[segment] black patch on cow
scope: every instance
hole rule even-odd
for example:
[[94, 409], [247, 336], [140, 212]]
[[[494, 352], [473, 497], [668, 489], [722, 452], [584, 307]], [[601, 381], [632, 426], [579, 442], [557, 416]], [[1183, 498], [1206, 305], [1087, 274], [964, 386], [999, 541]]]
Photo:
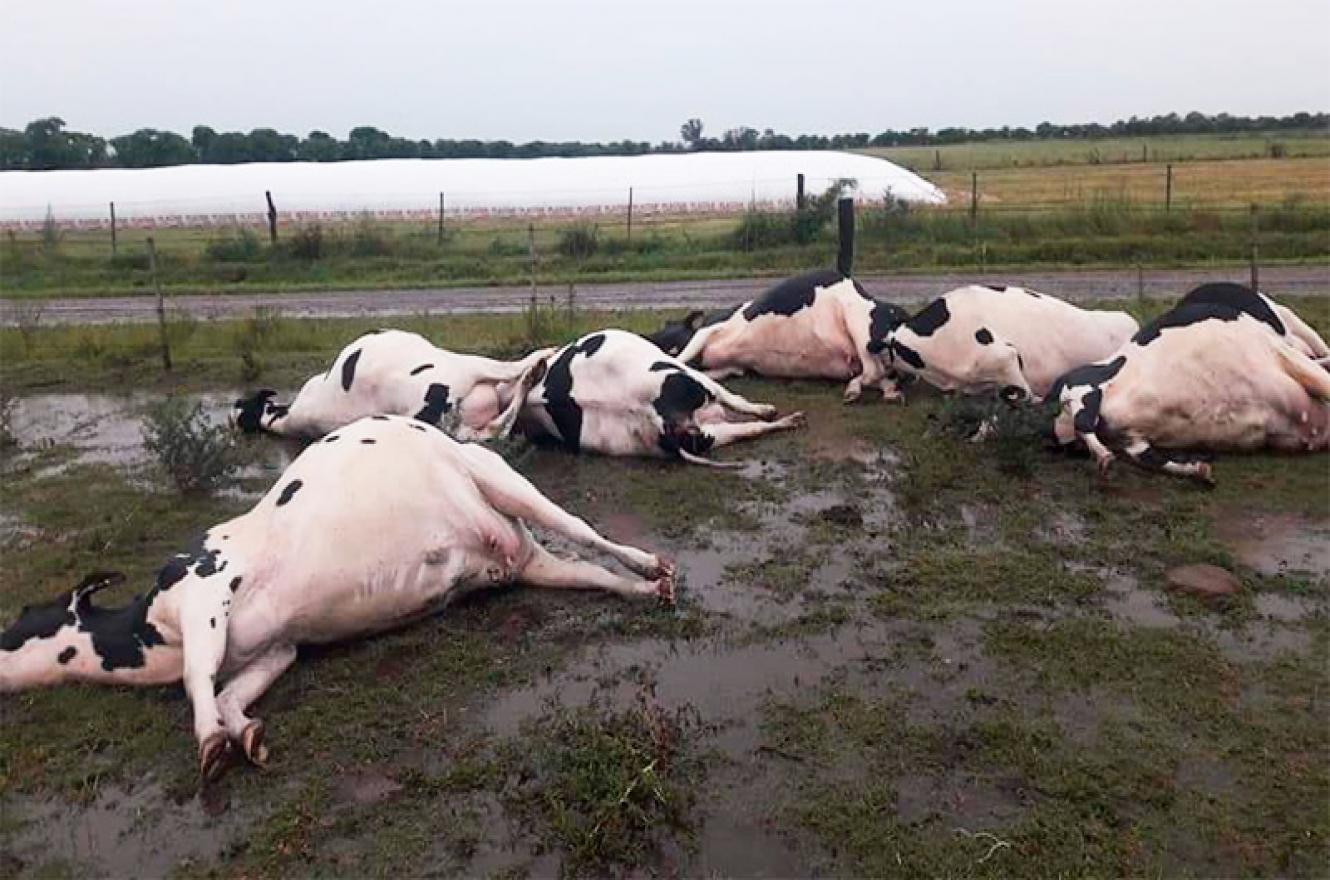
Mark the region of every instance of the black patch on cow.
[[341, 383], [344, 390], [349, 392], [353, 382], [357, 365], [361, 355], [362, 351], [358, 349], [346, 358], [342, 366], [341, 373]]
[[71, 661], [77, 654], [77, 649], [72, 646], [68, 646], [59, 653], [56, 660], [62, 665], [64, 665]]
[[229, 586], [232, 593], [237, 592], [243, 581], [242, 576], [236, 576], [231, 580]]
[[419, 424], [411, 423], [410, 427], [414, 429], [425, 433], [428, 429], [423, 426]]
[[35, 606], [24, 606], [15, 622], [0, 634], [0, 651], [16, 651], [30, 639], [52, 637], [63, 627], [75, 623], [75, 616], [69, 611], [70, 595]]
[[888, 344], [893, 357], [898, 358], [906, 363], [916, 369], [925, 369], [925, 363], [921, 356], [911, 348], [895, 339], [892, 339]]
[[678, 369], [678, 365], [668, 362], [662, 361], [658, 361], [653, 363], [649, 369], [652, 372]]
[[845, 276], [836, 270], [822, 269], [801, 274], [785, 280], [766, 291], [743, 310], [744, 319], [751, 321], [760, 316], [770, 314], [784, 316], [790, 316], [813, 304], [818, 288], [825, 288], [844, 280]]
[[78, 629], [90, 635], [94, 651], [102, 661], [102, 668], [108, 672], [123, 668], [138, 668], [145, 665], [144, 651], [165, 643], [161, 634], [146, 618], [156, 594], [154, 590], [145, 597], [137, 597], [126, 606], [118, 609], [103, 609], [88, 603], [78, 608]]
[[390, 419], [385, 415], [380, 414], [371, 416], [371, 420], [382, 421], [387, 421]]
[[975, 338], [978, 343], [982, 345], [991, 345], [994, 339], [990, 331], [982, 327], [975, 332]]
[[1136, 344], [1144, 346], [1155, 340], [1164, 329], [1183, 327], [1209, 319], [1235, 321], [1245, 314], [1268, 325], [1279, 335], [1285, 335], [1286, 328], [1267, 302], [1248, 287], [1231, 283], [1213, 283], [1200, 286], [1189, 293], [1172, 309], [1160, 316], [1137, 332], [1133, 339]]
[[582, 410], [572, 394], [573, 384], [571, 365], [574, 358], [580, 353], [590, 357], [604, 344], [604, 334], [595, 334], [579, 342], [566, 346], [550, 366], [544, 379], [544, 396], [545, 408], [554, 424], [559, 440], [566, 449], [575, 452], [580, 449], [580, 439], [583, 417]]
[[331, 434], [324, 438], [324, 442], [329, 443], [334, 442], [339, 439], [339, 435]]
[[303, 481], [299, 479], [294, 479], [284, 487], [276, 503], [278, 507], [283, 506], [290, 501], [303, 485]]
[[450, 389], [448, 385], [439, 383], [432, 383], [427, 389], [424, 399], [424, 406], [415, 414], [414, 419], [433, 425], [437, 425], [444, 415], [450, 411], [452, 406], [449, 400]]
[[696, 410], [711, 401], [712, 396], [701, 383], [685, 372], [680, 371], [667, 376], [663, 382], [659, 396], [653, 403], [653, 407], [666, 423], [688, 420]]
[[1004, 293], [1008, 288], [1004, 285], [1000, 285], [986, 284], [982, 286], [995, 292]]
[[1074, 418], [1074, 426], [1077, 434], [1089, 434], [1094, 432], [1098, 426], [1100, 409], [1102, 403], [1103, 393], [1102, 388], [1096, 387], [1091, 391], [1084, 395], [1081, 400], [1082, 407], [1076, 414]]
[[1126, 361], [1126, 356], [1120, 355], [1106, 363], [1089, 364], [1072, 369], [1054, 382], [1045, 398], [1047, 400], [1059, 400], [1065, 387], [1098, 386], [1111, 379], [1120, 371]]
[[947, 323], [950, 317], [949, 310], [945, 299], [939, 298], [931, 302], [922, 310], [905, 322], [905, 326], [916, 335], [924, 337], [932, 336], [936, 331]]
[[1028, 295], [1034, 298], [1042, 298], [1041, 294], [1035, 291], [1028, 288], [1023, 288], [1024, 292]]
[[871, 300], [874, 304], [870, 317], [869, 340], [866, 346], [868, 353], [879, 354], [887, 347], [886, 338], [891, 331], [908, 320], [909, 316], [906, 310], [894, 304], [873, 299], [865, 294], [856, 281], [856, 289], [867, 299]]
[[373, 438], [367, 438], [369, 437], [360, 439], [361, 444], [372, 445], [378, 442]]
[[433, 364], [423, 364], [410, 371], [410, 376], [415, 376], [427, 370], [435, 368]]
[[263, 429], [262, 418], [266, 411], [269, 400], [277, 393], [270, 389], [262, 389], [249, 398], [236, 399], [234, 405], [239, 411], [236, 417], [236, 424], [244, 433], [258, 433]]
[[192, 571], [198, 577], [209, 577], [224, 570], [228, 563], [224, 560], [218, 565], [221, 549], [207, 549], [205, 543], [207, 537], [206, 533], [193, 542], [190, 547], [169, 559], [158, 572], [154, 590], [160, 592], [168, 591]]

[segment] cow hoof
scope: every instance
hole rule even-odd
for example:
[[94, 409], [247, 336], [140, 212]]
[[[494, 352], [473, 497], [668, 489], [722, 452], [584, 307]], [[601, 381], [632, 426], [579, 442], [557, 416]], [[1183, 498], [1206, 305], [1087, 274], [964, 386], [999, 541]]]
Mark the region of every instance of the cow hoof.
[[220, 777], [225, 768], [230, 751], [230, 742], [225, 733], [219, 732], [210, 736], [199, 745], [199, 769], [201, 784], [205, 786], [214, 782]]
[[804, 412], [799, 411], [788, 415], [779, 421], [779, 425], [784, 428], [791, 429], [807, 426], [807, 418]]
[[268, 758], [268, 750], [264, 742], [265, 734], [265, 726], [261, 720], [253, 720], [245, 727], [241, 735], [241, 746], [248, 760], [254, 765], [262, 768], [266, 766]]
[[764, 421], [769, 421], [773, 420], [777, 417], [778, 411], [776, 406], [767, 404], [758, 404], [756, 407], [756, 413], [759, 418]]
[[676, 571], [672, 564], [662, 561], [661, 571], [655, 583], [655, 593], [661, 604], [667, 607], [674, 607], [676, 602]]
[[1216, 485], [1213, 473], [1213, 466], [1208, 462], [1199, 462], [1196, 466], [1196, 479], [1207, 487], [1212, 488]]

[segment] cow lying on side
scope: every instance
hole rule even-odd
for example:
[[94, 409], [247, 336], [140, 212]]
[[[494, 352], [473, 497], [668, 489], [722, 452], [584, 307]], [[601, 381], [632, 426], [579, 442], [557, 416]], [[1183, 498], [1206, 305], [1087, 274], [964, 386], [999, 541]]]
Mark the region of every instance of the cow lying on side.
[[894, 386], [888, 381], [880, 344], [890, 329], [908, 315], [902, 308], [872, 299], [858, 283], [833, 270], [817, 270], [782, 281], [755, 299], [726, 312], [714, 313], [701, 322], [701, 313], [693, 312], [682, 322], [672, 322], [648, 338], [667, 351], [677, 350], [679, 361], [699, 367], [717, 379], [747, 371], [776, 378], [821, 378], [848, 382], [843, 398], [848, 402], [859, 399], [864, 387], [876, 386], [895, 394]]
[[382, 330], [364, 335], [343, 348], [327, 371], [309, 378], [291, 404], [275, 403], [275, 391], [264, 389], [248, 399], [237, 400], [230, 421], [246, 432], [262, 431], [302, 439], [315, 439], [365, 416], [380, 414], [412, 416], [423, 422], [440, 426], [463, 441], [490, 439], [508, 434], [517, 410], [474, 417], [469, 398], [502, 383], [512, 383], [530, 371], [543, 369], [542, 363], [552, 349], [535, 352], [520, 361], [507, 362], [442, 350], [418, 334], [397, 330]]
[[1057, 378], [1075, 367], [1099, 360], [1117, 350], [1138, 328], [1137, 322], [1125, 312], [1081, 309], [1059, 299], [1024, 288], [972, 285], [951, 290], [887, 333], [885, 342], [874, 345], [889, 350], [892, 369], [905, 376], [916, 376], [942, 390], [973, 394], [996, 389], [1005, 400], [1013, 401], [1044, 397]]
[[[263, 723], [245, 712], [296, 659], [297, 647], [377, 633], [426, 617], [468, 591], [513, 581], [559, 589], [599, 589], [625, 596], [674, 600], [671, 564], [643, 550], [613, 543], [542, 495], [499, 456], [480, 446], [461, 444], [413, 419], [380, 416], [347, 425], [307, 448], [252, 510], [205, 532], [199, 544], [167, 562], [150, 591], [117, 610], [93, 604], [93, 594], [124, 579], [118, 574], [96, 574], [48, 604], [24, 608], [18, 620], [0, 635], [0, 692], [73, 681], [153, 686], [182, 680], [192, 703], [201, 774], [206, 781], [218, 773], [233, 742], [257, 765], [266, 761]], [[524, 523], [533, 523], [618, 559], [636, 575], [628, 578], [591, 563], [555, 557], [534, 540]]]
[[[544, 376], [525, 394], [518, 427], [534, 439], [548, 438], [573, 451], [587, 451], [616, 456], [677, 457], [696, 464], [716, 464], [703, 456], [714, 448], [804, 424], [802, 412], [777, 419], [775, 407], [748, 401], [697, 370], [693, 370], [636, 334], [614, 329], [594, 332], [561, 349], [550, 360]], [[488, 411], [496, 412], [510, 406], [507, 389], [500, 389]], [[728, 414], [762, 421], [729, 421]]]
[[[1144, 468], [1211, 482], [1211, 464], [1179, 452], [1183, 450], [1252, 450], [1267, 447], [1292, 453], [1326, 450], [1330, 435], [1330, 374], [1303, 352], [1311, 343], [1302, 331], [1290, 332], [1280, 316], [1293, 314], [1247, 288], [1232, 284], [1227, 292], [1199, 289], [1136, 334], [1113, 357], [1072, 370], [1058, 382], [1049, 396], [1060, 404], [1054, 427], [1057, 440], [1065, 445], [1080, 441], [1092, 452], [1101, 471], [1108, 469], [1118, 452]], [[1294, 327], [1307, 327], [1298, 319]]]
[[1211, 304], [1230, 307], [1250, 314], [1270, 327], [1270, 329], [1311, 358], [1325, 365], [1330, 358], [1330, 348], [1322, 338], [1293, 311], [1258, 292], [1254, 294], [1250, 287], [1230, 282], [1215, 282], [1199, 286], [1186, 295], [1178, 304], [1178, 308], [1191, 304]]

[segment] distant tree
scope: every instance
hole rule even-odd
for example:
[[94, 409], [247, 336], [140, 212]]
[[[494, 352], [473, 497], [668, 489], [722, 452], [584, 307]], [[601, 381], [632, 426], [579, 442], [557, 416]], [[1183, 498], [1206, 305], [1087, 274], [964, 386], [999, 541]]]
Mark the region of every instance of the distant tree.
[[311, 132], [298, 145], [296, 151], [297, 158], [302, 161], [328, 162], [340, 160], [342, 153], [342, 144], [326, 132], [316, 130]]
[[29, 154], [24, 133], [13, 129], [0, 128], [0, 170], [19, 170], [27, 168], [29, 163]]
[[109, 143], [114, 148], [116, 165], [131, 168], [157, 167], [194, 163], [198, 157], [193, 145], [178, 134], [151, 129], [141, 129], [131, 134], [114, 138]]
[[57, 117], [49, 117], [31, 122], [25, 127], [24, 136], [28, 167], [33, 170], [69, 168], [90, 168], [104, 163], [106, 158], [106, 142], [101, 138], [90, 135], [65, 131], [65, 121]]
[[388, 148], [391, 140], [388, 134], [372, 126], [359, 126], [350, 131], [344, 149], [344, 158], [351, 159], [363, 159], [384, 158], [388, 153]]
[[211, 162], [211, 148], [217, 137], [216, 131], [210, 127], [202, 125], [197, 125], [192, 129], [191, 138], [191, 143], [195, 150], [200, 162]]
[[263, 162], [282, 162], [293, 161], [296, 157], [299, 139], [291, 135], [283, 135], [270, 128], [258, 128], [251, 131], [248, 137], [250, 161]]
[[697, 149], [702, 138], [703, 132], [703, 123], [701, 119], [695, 118], [690, 118], [680, 127], [680, 134], [683, 141], [693, 149]]

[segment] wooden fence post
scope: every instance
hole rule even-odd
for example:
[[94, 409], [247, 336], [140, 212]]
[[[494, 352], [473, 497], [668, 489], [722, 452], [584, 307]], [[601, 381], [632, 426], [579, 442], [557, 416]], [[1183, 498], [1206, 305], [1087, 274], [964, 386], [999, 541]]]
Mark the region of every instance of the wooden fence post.
[[796, 210], [803, 210], [805, 206], [805, 175], [802, 173], [796, 173]]
[[1259, 234], [1258, 207], [1254, 202], [1250, 207], [1250, 286], [1253, 291], [1259, 292], [1258, 240]]
[[632, 232], [633, 206], [634, 196], [633, 187], [630, 187], [628, 193], [627, 218], [627, 243], [631, 248]]
[[1166, 212], [1171, 212], [1172, 178], [1172, 163], [1166, 164], [1166, 179], [1165, 208]]
[[439, 211], [437, 236], [438, 244], [442, 246], [444, 239], [445, 193], [441, 191], [439, 194]]
[[172, 365], [166, 328], [163, 292], [158, 272], [154, 238], [149, 236], [146, 243], [149, 257], [150, 271], [156, 291], [157, 301], [157, 312], [159, 323], [161, 353], [164, 370], [171, 371]]
[[837, 264], [838, 271], [845, 277], [851, 277], [853, 266], [855, 227], [855, 207], [853, 197], [841, 197], [838, 202], [838, 230], [839, 244]]
[[976, 222], [977, 218], [978, 195], [977, 190], [977, 171], [972, 171], [972, 184], [971, 193], [970, 218], [972, 226]]
[[114, 201], [110, 201], [111, 245], [113, 257], [117, 254], [117, 225]]
[[265, 191], [265, 195], [268, 207], [267, 212], [271, 244], [276, 244], [277, 240], [277, 211], [270, 191]]

